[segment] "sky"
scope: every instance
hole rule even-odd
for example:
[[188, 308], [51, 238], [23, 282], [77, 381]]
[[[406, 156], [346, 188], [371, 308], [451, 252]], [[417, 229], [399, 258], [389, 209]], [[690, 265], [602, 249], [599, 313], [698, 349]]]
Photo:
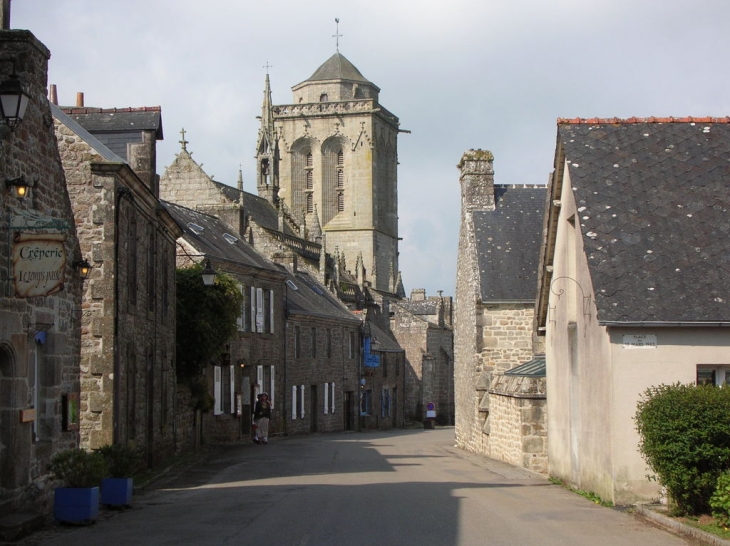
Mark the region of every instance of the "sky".
[[215, 180], [235, 186], [241, 164], [245, 190], [256, 194], [254, 155], [267, 63], [274, 105], [292, 103], [291, 87], [305, 80], [336, 51], [336, 17], [339, 21], [339, 51], [380, 89], [380, 104], [400, 118], [402, 132], [398, 141], [398, 176], [400, 267], [407, 294], [414, 288], [426, 288], [428, 295], [454, 294], [460, 213], [459, 160], [468, 149], [488, 149], [494, 153], [495, 184], [545, 184], [553, 167], [557, 117], [730, 116], [730, 70], [726, 67], [730, 48], [730, 1], [721, 0], [369, 0], [364, 2], [321, 0], [13, 0], [10, 28], [30, 29], [50, 50], [49, 84], [57, 84], [60, 105], [75, 105], [77, 91], [84, 93], [86, 106], [121, 107], [161, 106], [165, 140], [158, 143], [158, 171], [161, 175], [180, 149], [182, 127], [194, 158]]

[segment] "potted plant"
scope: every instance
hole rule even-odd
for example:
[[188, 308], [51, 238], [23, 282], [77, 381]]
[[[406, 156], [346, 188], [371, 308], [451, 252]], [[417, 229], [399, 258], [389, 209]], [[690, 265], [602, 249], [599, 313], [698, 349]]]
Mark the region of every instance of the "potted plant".
[[86, 451], [79, 448], [74, 448], [57, 453], [51, 460], [50, 470], [57, 479], [65, 483], [65, 487], [57, 487], [54, 492], [54, 518], [62, 522], [81, 523], [97, 519], [99, 512], [99, 483], [107, 473], [106, 462], [100, 454]]
[[133, 490], [133, 477], [137, 470], [140, 460], [138, 452], [127, 444], [118, 443], [101, 447], [97, 451], [106, 461], [108, 468], [108, 476], [102, 480], [101, 491], [101, 504], [111, 506], [130, 506]]

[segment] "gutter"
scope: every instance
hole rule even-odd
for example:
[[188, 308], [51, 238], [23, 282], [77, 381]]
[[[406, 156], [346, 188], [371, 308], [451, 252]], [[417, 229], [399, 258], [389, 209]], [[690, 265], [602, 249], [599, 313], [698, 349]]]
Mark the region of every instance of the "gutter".
[[683, 327], [730, 327], [730, 321], [697, 321], [693, 322], [675, 321], [600, 321], [599, 319], [598, 324], [602, 326], [616, 327], [660, 328]]

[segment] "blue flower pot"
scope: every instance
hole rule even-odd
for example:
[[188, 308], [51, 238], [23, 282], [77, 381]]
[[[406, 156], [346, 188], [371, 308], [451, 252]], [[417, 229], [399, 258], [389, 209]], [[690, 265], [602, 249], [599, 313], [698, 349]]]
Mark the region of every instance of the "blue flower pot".
[[133, 478], [106, 478], [102, 480], [101, 491], [101, 504], [113, 506], [128, 506], [131, 502], [133, 490]]
[[56, 488], [54, 494], [54, 518], [59, 521], [73, 523], [81, 523], [94, 520], [99, 516], [99, 487], [87, 488], [65, 488]]

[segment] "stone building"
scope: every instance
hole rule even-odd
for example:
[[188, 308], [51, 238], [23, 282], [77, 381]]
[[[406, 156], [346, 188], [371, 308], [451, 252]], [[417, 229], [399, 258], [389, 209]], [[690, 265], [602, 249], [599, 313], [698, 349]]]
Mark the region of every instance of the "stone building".
[[[214, 404], [211, 412], [195, 414], [195, 424], [193, 430], [181, 430], [179, 434], [186, 435], [185, 444], [193, 446], [197, 437], [188, 435], [193, 432], [207, 441], [220, 442], [239, 440], [251, 434], [252, 407], [258, 393], [266, 390], [275, 404], [270, 427], [276, 432], [284, 429], [284, 414], [278, 403], [284, 392], [284, 351], [286, 271], [265, 258], [242, 239], [238, 232], [219, 218], [172, 203], [162, 202], [184, 231], [183, 236], [178, 240], [176, 254], [178, 267], [187, 267], [194, 263], [209, 263], [216, 272], [225, 273], [237, 282], [244, 298], [238, 324], [238, 333], [229, 341], [219, 357], [206, 368], [205, 375]], [[194, 411], [193, 407], [181, 403], [177, 409], [181, 413]]]
[[548, 190], [549, 196], [539, 271], [537, 318], [538, 331], [545, 337], [548, 397], [549, 474], [618, 505], [657, 500], [662, 493], [659, 482], [647, 479], [647, 463], [639, 451], [640, 437], [634, 422], [638, 403], [647, 389], [660, 385], [699, 383], [726, 387], [730, 379], [728, 326], [730, 322], [730, 286], [727, 282], [730, 245], [728, 226], [730, 163], [730, 118], [689, 117], [643, 118], [558, 119], [554, 166]]
[[[112, 443], [127, 443], [135, 446], [144, 454], [147, 465], [153, 466], [175, 454], [175, 388], [175, 240], [183, 232], [158, 201], [155, 156], [156, 140], [162, 137], [160, 108], [122, 109], [87, 108], [80, 104], [73, 108], [62, 108], [52, 105], [56, 134], [83, 254], [94, 266], [83, 297], [81, 320], [81, 447], [93, 449]], [[50, 94], [55, 101], [55, 88]]]
[[[23, 517], [8, 525], [2, 516], [29, 508], [41, 512], [49, 511], [52, 486], [47, 469], [52, 456], [62, 450], [78, 445], [78, 421], [74, 418], [78, 405], [79, 383], [79, 342], [82, 281], [74, 266], [81, 258], [71, 206], [53, 130], [52, 118], [46, 92], [49, 50], [27, 30], [0, 30], [0, 82], [16, 75], [29, 97], [24, 119], [11, 131], [7, 125], [0, 126], [0, 172], [3, 182], [0, 194], [0, 539], [12, 539]], [[14, 197], [12, 183], [25, 182], [31, 186], [24, 199]]]
[[[274, 292], [273, 315], [286, 321], [271, 331], [268, 350], [254, 349], [256, 343], [262, 343], [259, 336], [240, 334], [239, 339], [248, 349], [230, 345], [239, 352], [230, 358], [245, 364], [240, 376], [243, 382], [255, 388], [243, 396], [243, 415], [245, 420], [247, 402], [253, 402], [252, 394], [265, 390], [273, 395], [274, 415], [271, 425], [272, 433], [298, 433], [314, 431], [339, 431], [357, 426], [357, 398], [361, 347], [360, 332], [361, 320], [349, 311], [324, 283], [327, 263], [331, 268], [334, 260], [323, 253], [323, 244], [301, 238], [297, 227], [266, 199], [242, 191], [242, 183], [236, 188], [212, 180], [193, 159], [183, 138], [181, 150], [160, 179], [161, 193], [171, 201], [170, 210], [178, 211], [185, 207], [188, 215], [205, 212], [208, 217], [199, 221], [208, 227], [198, 239], [224, 229], [238, 239], [235, 246], [245, 246], [258, 255], [260, 271], [248, 279], [241, 278], [240, 271], [231, 268], [229, 261], [242, 262], [227, 244], [215, 254], [208, 243], [197, 242], [196, 253], [210, 258], [213, 265], [241, 279], [243, 286], [257, 286], [275, 261], [274, 275], [279, 275], [278, 287], [266, 287]], [[251, 419], [241, 423], [241, 430], [246, 434]], [[266, 354], [267, 362], [251, 355]], [[189, 242], [192, 236], [186, 232], [185, 240]], [[236, 383], [234, 390], [241, 393], [241, 389]], [[216, 228], [212, 227], [215, 220], [220, 222]]]
[[351, 62], [338, 52], [323, 64], [306, 80], [293, 87], [293, 103], [288, 105], [272, 105], [269, 79], [267, 74], [257, 154], [257, 186], [259, 194], [276, 204], [282, 199], [284, 211], [298, 223], [320, 230], [326, 237], [329, 250], [337, 247], [352, 268], [360, 256], [372, 288], [395, 294], [398, 272], [397, 139], [400, 121], [379, 103], [379, 88], [365, 78]]
[[[426, 411], [434, 411], [439, 425], [454, 425], [453, 345], [452, 298], [441, 295], [427, 297], [425, 289], [413, 289], [409, 299], [393, 300], [389, 307], [390, 331], [405, 352], [406, 365], [405, 372], [405, 406], [409, 419], [418, 421], [426, 416]], [[434, 410], [426, 410], [429, 405], [433, 406]]]
[[543, 352], [533, 332], [533, 325], [537, 283], [537, 271], [546, 191], [544, 186], [503, 186], [494, 184], [493, 157], [489, 151], [471, 150], [464, 154], [459, 165], [461, 189], [461, 220], [458, 257], [454, 325], [456, 443], [464, 449], [501, 459], [512, 464], [543, 472], [547, 469], [544, 360], [532, 360], [535, 355]]

